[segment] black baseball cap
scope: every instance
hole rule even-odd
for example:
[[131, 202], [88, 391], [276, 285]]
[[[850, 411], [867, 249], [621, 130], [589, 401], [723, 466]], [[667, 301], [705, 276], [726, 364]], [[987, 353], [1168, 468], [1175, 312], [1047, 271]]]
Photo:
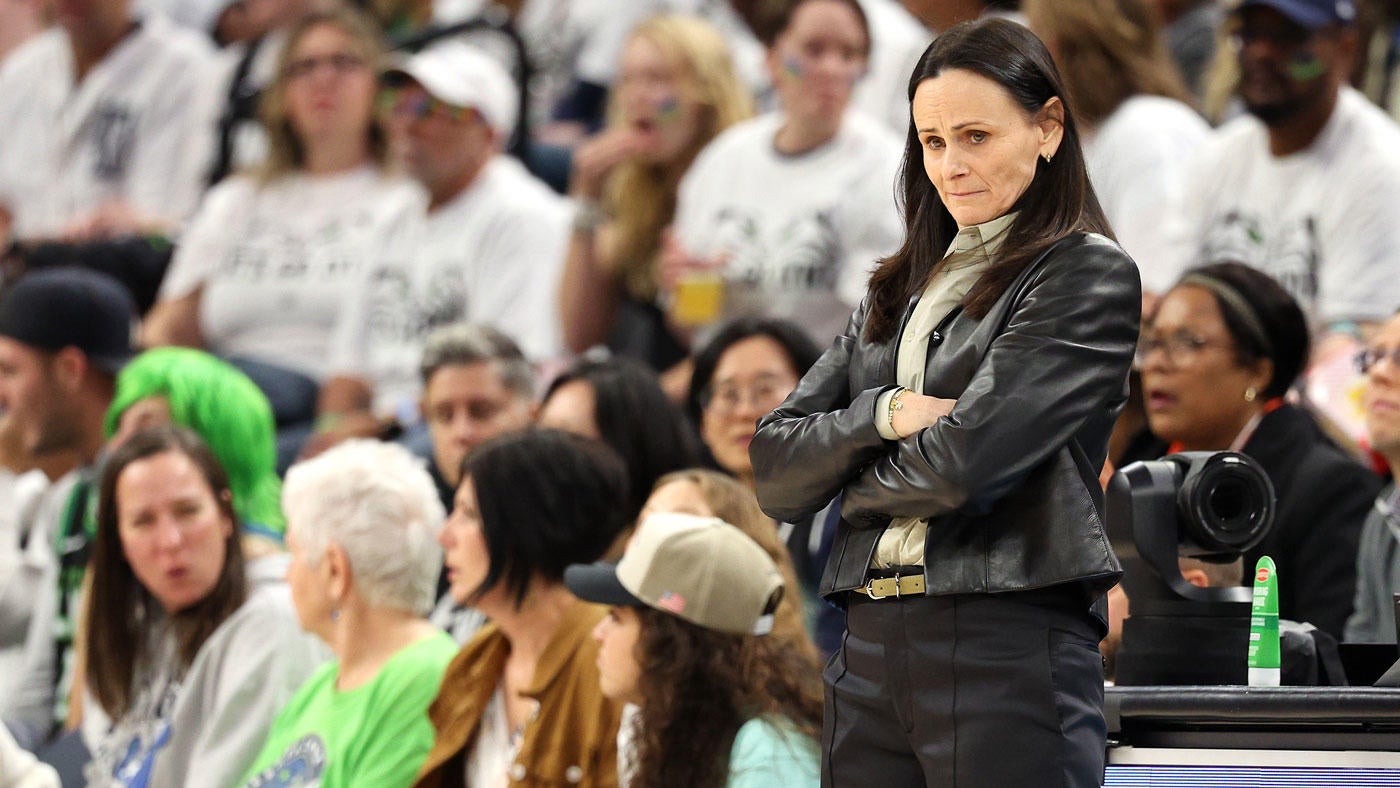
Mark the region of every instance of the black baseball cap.
[[70, 346], [81, 350], [97, 368], [115, 375], [136, 353], [132, 343], [132, 334], [136, 313], [133, 299], [123, 285], [109, 275], [79, 267], [60, 267], [27, 272], [0, 294], [0, 335], [44, 351], [55, 352]]

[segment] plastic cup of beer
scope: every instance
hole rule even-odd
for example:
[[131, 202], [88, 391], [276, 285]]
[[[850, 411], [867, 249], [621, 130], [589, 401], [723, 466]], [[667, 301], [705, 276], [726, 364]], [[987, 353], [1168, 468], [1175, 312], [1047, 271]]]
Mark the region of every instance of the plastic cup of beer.
[[686, 274], [677, 282], [672, 305], [672, 318], [677, 324], [687, 327], [699, 327], [715, 322], [720, 316], [723, 308], [724, 294], [724, 282], [722, 274], [717, 271], [697, 271]]

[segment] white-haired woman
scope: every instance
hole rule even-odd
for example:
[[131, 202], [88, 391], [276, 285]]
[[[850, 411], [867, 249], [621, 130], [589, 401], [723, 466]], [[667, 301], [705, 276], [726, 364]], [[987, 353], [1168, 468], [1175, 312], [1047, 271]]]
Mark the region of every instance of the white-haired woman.
[[448, 663], [457, 651], [455, 643], [423, 618], [432, 605], [443, 556], [435, 538], [446, 514], [424, 466], [398, 445], [353, 440], [292, 468], [285, 482], [284, 507], [288, 522], [287, 541], [292, 557], [287, 576], [301, 626], [324, 640], [337, 657], [304, 684], [275, 720], [264, 747], [240, 785], [372, 785], [384, 788], [410, 785], [433, 743], [434, 729], [426, 714]]

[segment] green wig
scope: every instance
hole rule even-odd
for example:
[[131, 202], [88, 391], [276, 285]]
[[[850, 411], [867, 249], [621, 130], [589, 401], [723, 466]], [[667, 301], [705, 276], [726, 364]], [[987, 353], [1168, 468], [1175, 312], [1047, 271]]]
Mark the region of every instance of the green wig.
[[275, 423], [271, 407], [265, 395], [245, 374], [229, 364], [203, 351], [177, 347], [164, 347], [143, 352], [122, 369], [117, 378], [115, 396], [106, 415], [105, 428], [108, 439], [115, 433], [122, 414], [137, 401], [152, 397], [162, 397], [167, 401], [173, 422], [193, 430], [206, 441], [228, 474], [235, 509], [246, 532], [279, 538], [286, 527], [280, 504], [281, 482], [276, 473]]

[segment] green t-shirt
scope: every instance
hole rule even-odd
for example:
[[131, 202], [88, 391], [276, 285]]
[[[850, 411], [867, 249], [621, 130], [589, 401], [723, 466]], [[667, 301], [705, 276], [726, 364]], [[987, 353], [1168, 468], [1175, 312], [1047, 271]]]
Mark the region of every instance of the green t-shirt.
[[364, 786], [387, 788], [410, 786], [434, 742], [434, 731], [426, 711], [437, 694], [445, 670], [458, 647], [446, 634], [436, 634], [408, 646], [390, 658], [371, 681], [350, 691], [337, 691], [338, 661], [324, 665], [296, 692], [274, 721], [266, 743], [241, 783], [246, 788], [274, 788]]

